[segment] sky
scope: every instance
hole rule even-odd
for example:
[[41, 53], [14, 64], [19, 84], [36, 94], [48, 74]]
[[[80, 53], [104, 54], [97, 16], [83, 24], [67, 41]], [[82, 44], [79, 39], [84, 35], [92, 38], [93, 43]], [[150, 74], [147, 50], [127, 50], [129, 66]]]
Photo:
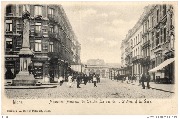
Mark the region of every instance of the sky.
[[135, 24], [138, 20], [140, 16], [143, 12], [145, 6], [149, 4], [141, 2], [134, 2], [133, 4], [126, 2], [72, 2], [70, 3], [62, 3], [62, 5], [65, 11], [70, 22], [79, 42], [80, 42], [81, 46], [81, 62], [85, 62], [89, 59], [102, 59], [107, 63], [120, 63], [120, 57], [121, 53], [120, 48], [121, 42], [125, 37], [128, 32]]

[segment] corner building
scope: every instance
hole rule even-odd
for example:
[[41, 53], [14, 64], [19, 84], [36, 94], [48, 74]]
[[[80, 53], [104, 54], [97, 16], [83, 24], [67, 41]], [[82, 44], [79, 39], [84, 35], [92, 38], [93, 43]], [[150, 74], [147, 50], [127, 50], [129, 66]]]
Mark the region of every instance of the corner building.
[[[30, 12], [30, 17], [29, 21], [30, 25], [30, 35], [29, 33], [30, 48], [33, 52], [33, 57], [30, 65], [33, 67], [33, 74], [36, 79], [41, 80], [46, 76], [47, 76], [52, 80], [49, 82], [53, 82], [61, 76], [66, 76], [67, 72], [67, 68], [72, 64], [81, 64], [80, 55], [81, 46], [78, 41], [76, 36], [73, 31], [69, 21], [63, 8], [61, 5], [49, 5], [29, 4], [26, 9], [24, 5], [18, 4], [10, 4], [6, 5], [5, 12], [5, 25], [4, 38], [5, 54], [5, 79], [14, 79], [20, 70], [20, 60], [18, 54], [22, 46], [23, 38], [22, 40], [23, 26], [22, 14], [25, 9]], [[12, 75], [6, 75], [10, 73]]]

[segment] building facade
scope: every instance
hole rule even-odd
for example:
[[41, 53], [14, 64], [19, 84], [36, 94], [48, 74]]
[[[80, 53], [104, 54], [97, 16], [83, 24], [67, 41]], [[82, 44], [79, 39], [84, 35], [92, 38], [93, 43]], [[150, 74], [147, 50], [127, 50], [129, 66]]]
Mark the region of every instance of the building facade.
[[109, 66], [105, 64], [104, 60], [100, 59], [89, 59], [86, 64], [86, 66], [83, 72], [89, 76], [90, 75], [96, 73], [94, 74], [98, 74], [101, 78], [108, 78], [109, 76]]
[[[132, 44], [132, 60], [133, 66], [132, 71], [132, 75], [135, 74], [138, 76], [142, 73], [146, 73], [151, 72], [151, 79], [156, 81], [157, 77], [162, 78], [167, 78], [168, 82], [173, 83], [174, 81], [174, 53], [175, 47], [174, 49], [175, 35], [175, 27], [174, 10], [172, 5], [168, 4], [159, 4], [157, 5], [150, 5], [145, 7], [143, 13], [138, 21], [134, 27], [133, 27], [127, 35], [131, 37], [125, 39], [127, 42], [130, 38], [131, 40]], [[121, 46], [125, 46], [125, 42], [126, 41], [122, 42]], [[125, 53], [131, 52], [127, 50], [125, 50]], [[123, 59], [122, 56], [121, 54], [121, 59]]]
[[30, 48], [33, 53], [33, 57], [30, 65], [33, 67], [33, 74], [35, 78], [40, 80], [44, 78], [45, 76], [49, 76], [53, 81], [61, 76], [65, 76], [67, 72], [67, 67], [72, 64], [81, 64], [80, 55], [81, 46], [77, 39], [76, 35], [74, 33], [71, 25], [62, 6], [60, 5], [41, 5], [37, 4], [31, 5], [31, 4], [24, 6], [26, 5], [14, 4], [8, 4], [5, 9], [5, 22], [4, 40], [5, 52], [5, 79], [14, 79], [20, 70], [20, 61], [18, 53], [22, 47], [23, 39], [23, 22], [22, 17], [23, 11], [27, 10], [30, 14], [29, 25], [30, 30], [29, 36]]

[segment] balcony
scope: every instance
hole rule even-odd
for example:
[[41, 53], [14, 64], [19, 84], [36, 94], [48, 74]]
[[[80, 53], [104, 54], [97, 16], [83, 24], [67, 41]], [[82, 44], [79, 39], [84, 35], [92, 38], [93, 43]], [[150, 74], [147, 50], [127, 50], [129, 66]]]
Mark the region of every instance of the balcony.
[[154, 48], [153, 49], [154, 53], [161, 51], [162, 51], [162, 46], [160, 44]]
[[146, 42], [142, 44], [142, 49], [146, 49], [145, 48], [150, 46], [150, 40], [146, 41]]
[[48, 57], [53, 58], [54, 59], [59, 57], [59, 53], [57, 52], [48, 52]]
[[15, 55], [18, 55], [19, 51], [12, 51], [10, 50], [8, 51], [9, 50], [5, 51], [5, 55], [13, 55], [11, 56]]
[[[43, 36], [43, 33], [38, 31], [36, 32], [35, 30], [34, 35], [35, 37], [42, 37]], [[31, 34], [32, 36], [33, 34]], [[33, 33], [33, 32], [32, 32]]]
[[56, 23], [58, 21], [58, 17], [53, 14], [48, 14], [48, 18], [50, 22]]
[[56, 38], [57, 39], [58, 38], [58, 34], [53, 32], [48, 32], [49, 37], [52, 38]]
[[48, 52], [34, 52], [34, 58], [37, 58], [43, 60], [43, 59], [46, 60], [48, 59]]
[[139, 62], [143, 57], [141, 55], [137, 55], [137, 56], [132, 57], [132, 62]]
[[150, 63], [150, 56], [144, 56], [142, 60], [141, 59], [141, 64], [144, 65], [149, 65]]

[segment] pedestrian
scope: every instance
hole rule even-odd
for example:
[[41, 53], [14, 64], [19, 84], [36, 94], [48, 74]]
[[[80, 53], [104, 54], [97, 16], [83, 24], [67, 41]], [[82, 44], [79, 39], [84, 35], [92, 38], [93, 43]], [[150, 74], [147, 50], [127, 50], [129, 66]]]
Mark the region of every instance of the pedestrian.
[[80, 86], [81, 78], [81, 74], [78, 74], [76, 79], [77, 83], [77, 88], [82, 88]]
[[140, 76], [139, 82], [139, 86], [140, 86], [142, 81], [141, 81], [143, 74], [143, 72]]
[[144, 83], [146, 79], [146, 77], [144, 73], [143, 73], [141, 78], [142, 88], [145, 89], [145, 84]]
[[97, 83], [100, 83], [100, 77], [101, 76], [97, 75]]
[[60, 85], [61, 87], [64, 81], [64, 79], [61, 75], [59, 78], [60, 81]]
[[96, 82], [97, 84], [97, 78], [94, 73], [93, 78], [94, 87], [97, 87]]
[[128, 84], [128, 76], [126, 76], [126, 81]]
[[67, 83], [70, 89], [72, 86], [72, 76], [73, 75], [69, 74], [68, 79], [68, 83]]
[[149, 74], [149, 71], [146, 76], [147, 86], [148, 89], [150, 89], [150, 87], [149, 83], [151, 78]]

